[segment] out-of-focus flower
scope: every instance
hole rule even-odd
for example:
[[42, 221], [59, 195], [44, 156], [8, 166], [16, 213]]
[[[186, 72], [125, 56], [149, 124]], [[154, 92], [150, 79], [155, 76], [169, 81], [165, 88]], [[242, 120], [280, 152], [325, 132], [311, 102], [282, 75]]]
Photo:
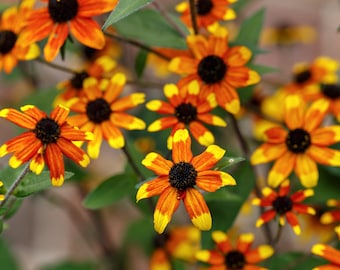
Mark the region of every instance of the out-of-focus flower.
[[264, 207], [270, 207], [270, 209], [265, 211], [256, 222], [256, 226], [258, 227], [267, 222], [268, 222], [278, 215], [280, 226], [284, 226], [286, 217], [288, 222], [292, 227], [296, 234], [300, 234], [301, 230], [296, 214], [297, 213], [314, 215], [315, 211], [313, 207], [302, 204], [301, 202], [307, 198], [314, 195], [314, 193], [312, 189], [299, 190], [290, 195], [289, 196], [290, 188], [290, 184], [289, 180], [285, 180], [280, 186], [278, 192], [275, 191], [269, 187], [265, 187], [262, 191], [264, 197], [260, 198], [255, 198], [252, 203], [259, 206]]
[[[230, 5], [238, 0], [195, 0], [197, 27], [207, 28], [211, 25], [217, 22], [223, 21], [232, 20], [236, 18], [236, 14], [234, 10], [230, 8]], [[188, 1], [179, 3], [176, 7], [176, 9], [181, 15], [181, 19], [188, 27], [192, 27], [190, 5]]]
[[323, 99], [315, 101], [307, 108], [305, 103], [299, 95], [290, 95], [284, 101], [285, 105], [284, 118], [287, 129], [280, 126], [272, 127], [265, 131], [265, 143], [256, 149], [251, 157], [251, 164], [257, 164], [266, 163], [271, 161], [275, 162], [269, 173], [268, 180], [268, 184], [273, 187], [277, 187], [294, 170], [301, 182], [306, 187], [314, 187], [317, 183], [319, 177], [318, 172], [317, 163], [332, 166], [340, 166], [340, 151], [332, 149], [328, 147], [340, 140], [340, 126], [335, 126], [319, 127], [325, 116], [329, 107], [329, 102]]
[[321, 257], [324, 258], [329, 261], [329, 264], [327, 264], [315, 267], [311, 270], [333, 270], [340, 269], [340, 251], [339, 251], [333, 247], [330, 246], [325, 244], [315, 244], [314, 246], [313, 244], [311, 251], [312, 253]]
[[83, 90], [83, 83], [85, 79], [91, 77], [95, 78], [105, 87], [109, 81], [108, 77], [112, 72], [116, 66], [116, 62], [112, 58], [108, 56], [103, 56], [98, 58], [93, 62], [88, 64], [87, 67], [82, 70], [75, 73], [73, 77], [69, 80], [62, 82], [58, 84], [58, 88], [64, 91], [56, 97], [54, 103], [55, 106], [59, 104], [66, 104], [71, 98], [83, 96], [84, 95]]
[[222, 27], [217, 27], [207, 38], [201, 35], [191, 35], [187, 37], [187, 44], [194, 57], [176, 57], [171, 60], [169, 64], [169, 70], [185, 76], [178, 83], [179, 87], [187, 84], [196, 79], [200, 84], [203, 95], [206, 96], [210, 93], [215, 93], [218, 105], [230, 113], [235, 114], [239, 112], [240, 106], [240, 100], [236, 88], [244, 87], [250, 85], [258, 83], [260, 79], [259, 75], [256, 71], [252, 70], [245, 66], [250, 61], [252, 54], [250, 50], [244, 46], [240, 46], [228, 47], [228, 41], [227, 30]]
[[191, 140], [189, 133], [186, 129], [180, 129], [175, 132], [172, 143], [172, 161], [165, 159], [157, 153], [153, 152], [149, 153], [142, 162], [144, 166], [151, 170], [157, 175], [156, 178], [141, 185], [136, 196], [137, 201], [142, 199], [160, 195], [156, 207], [154, 214], [154, 228], [159, 233], [163, 232], [182, 200], [193, 224], [201, 230], [209, 230], [212, 225], [211, 215], [203, 196], [196, 187], [208, 192], [213, 192], [222, 187], [228, 185], [235, 185], [236, 183], [232, 176], [222, 171], [211, 170], [224, 155], [226, 151], [215, 145], [211, 145], [202, 153], [194, 157], [191, 150]]
[[192, 263], [196, 261], [195, 255], [200, 247], [201, 234], [199, 230], [195, 227], [191, 226], [182, 226], [178, 227], [172, 227], [169, 231], [162, 234], [156, 236], [154, 240], [155, 250], [151, 256], [150, 265], [150, 270], [165, 269], [171, 269], [171, 262], [172, 258], [181, 260], [187, 262]]
[[69, 122], [74, 125], [85, 131], [91, 131], [94, 135], [94, 140], [89, 142], [87, 146], [87, 152], [92, 159], [98, 158], [103, 138], [107, 141], [110, 146], [114, 148], [122, 148], [125, 144], [125, 140], [120, 128], [131, 130], [140, 130], [145, 128], [145, 123], [140, 119], [125, 112], [127, 110], [135, 107], [145, 101], [145, 93], [136, 93], [120, 98], [119, 97], [125, 85], [126, 81], [125, 75], [121, 73], [116, 73], [111, 79], [108, 85], [104, 91], [100, 88], [99, 82], [94, 78], [87, 78], [84, 82], [83, 86], [84, 96], [72, 99], [69, 104], [70, 110], [77, 113], [69, 117]]
[[333, 199], [329, 199], [327, 202], [327, 206], [331, 207], [335, 207], [337, 209], [326, 212], [321, 216], [320, 220], [322, 224], [329, 224], [333, 223], [338, 222], [340, 221], [340, 200]]
[[149, 110], [157, 112], [161, 114], [166, 114], [168, 115], [155, 121], [148, 126], [148, 131], [153, 132], [169, 128], [173, 129], [172, 130], [167, 143], [169, 149], [171, 149], [173, 135], [176, 130], [185, 128], [188, 125], [190, 132], [197, 141], [202, 145], [207, 146], [214, 143], [214, 135], [201, 123], [206, 123], [212, 125], [225, 127], [227, 124], [222, 118], [211, 114], [211, 110], [217, 106], [215, 96], [212, 92], [206, 97], [200, 97], [200, 87], [197, 81], [192, 81], [189, 85], [185, 85], [179, 88], [174, 84], [167, 84], [164, 88], [164, 95], [168, 98], [169, 102], [161, 101], [163, 100], [153, 100], [147, 103], [146, 106]]
[[61, 186], [64, 181], [64, 166], [63, 155], [71, 159], [78, 164], [86, 168], [90, 161], [85, 152], [74, 144], [74, 142], [81, 141], [88, 141], [93, 139], [93, 133], [81, 131], [70, 125], [67, 120], [69, 109], [62, 106], [58, 106], [51, 112], [50, 116], [31, 105], [21, 106], [22, 113], [14, 109], [8, 108], [0, 110], [0, 117], [4, 118], [23, 128], [29, 129], [20, 135], [8, 141], [0, 147], [0, 157], [12, 152], [14, 153], [9, 160], [9, 165], [14, 168], [18, 167], [23, 163], [30, 161], [30, 170], [38, 174], [43, 170], [45, 162], [50, 171], [52, 185], [57, 186]]
[[47, 6], [32, 11], [27, 23], [27, 33], [25, 41], [27, 42], [38, 41], [48, 37], [47, 43], [44, 48], [44, 56], [47, 61], [53, 61], [70, 33], [81, 43], [91, 48], [100, 49], [104, 47], [105, 43], [105, 37], [99, 25], [92, 17], [108, 12], [114, 9], [118, 1], [116, 0], [46, 0], [42, 0], [43, 2], [47, 2]]
[[216, 250], [201, 250], [196, 253], [196, 258], [200, 261], [212, 265], [206, 269], [211, 270], [245, 270], [249, 269], [254, 270], [264, 270], [267, 268], [255, 265], [258, 263], [270, 257], [274, 253], [274, 249], [268, 245], [261, 245], [255, 248], [251, 249], [254, 239], [254, 235], [250, 233], [246, 234], [241, 234], [238, 238], [235, 248], [229, 239], [226, 233], [219, 231], [212, 231], [212, 238], [216, 245]]
[[276, 46], [289, 46], [299, 44], [307, 44], [311, 43], [315, 40], [316, 36], [316, 30], [312, 26], [304, 25], [293, 25], [290, 23], [281, 23], [276, 26], [265, 28], [261, 35], [261, 42], [263, 45]]
[[25, 40], [26, 33], [25, 29], [27, 18], [31, 11], [32, 7], [34, 3], [34, 0], [24, 0], [18, 7], [16, 6], [11, 7], [3, 11], [1, 15], [0, 24], [0, 71], [4, 70], [7, 73], [11, 73], [14, 67], [17, 65], [18, 61], [31, 60], [39, 56], [40, 52], [38, 45], [31, 40], [24, 44], [23, 40]]

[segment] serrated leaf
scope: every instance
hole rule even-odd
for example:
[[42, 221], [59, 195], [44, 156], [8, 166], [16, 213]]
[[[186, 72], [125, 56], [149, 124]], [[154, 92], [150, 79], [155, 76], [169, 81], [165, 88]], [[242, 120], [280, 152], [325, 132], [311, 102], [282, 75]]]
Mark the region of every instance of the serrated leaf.
[[122, 20], [115, 24], [115, 28], [120, 35], [125, 37], [139, 41], [146, 45], [154, 47], [174, 48], [181, 49], [186, 49], [187, 47], [185, 39], [173, 28], [159, 12], [149, 9], [141, 10], [137, 12]]
[[260, 9], [260, 10], [256, 12], [242, 22], [239, 32], [235, 40], [235, 43], [240, 45], [251, 46], [255, 46], [259, 43], [259, 39], [262, 31], [264, 19], [265, 11], [264, 9]]
[[144, 71], [147, 61], [148, 52], [147, 51], [142, 49], [142, 50], [139, 51], [136, 57], [135, 64], [135, 71], [138, 78], [140, 78], [142, 75]]
[[135, 192], [135, 188], [134, 187], [137, 180], [136, 176], [132, 174], [120, 174], [112, 176], [103, 182], [92, 191], [88, 194], [82, 204], [87, 208], [92, 209], [97, 209], [105, 207], [111, 205], [116, 202], [128, 195]]
[[120, 0], [117, 5], [114, 9], [110, 14], [104, 24], [102, 28], [105, 29], [109, 26], [115, 23], [133, 13], [153, 2], [153, 0], [138, 0], [128, 1]]

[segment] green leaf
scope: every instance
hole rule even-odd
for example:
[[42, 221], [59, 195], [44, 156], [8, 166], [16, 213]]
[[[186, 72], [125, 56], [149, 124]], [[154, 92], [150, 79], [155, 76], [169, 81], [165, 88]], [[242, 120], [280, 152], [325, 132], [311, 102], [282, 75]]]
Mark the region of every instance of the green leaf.
[[2, 208], [5, 209], [5, 212], [3, 213], [1, 210], [0, 216], [2, 216], [4, 214], [4, 217], [2, 217], [6, 220], [10, 219], [20, 208], [22, 206], [23, 200], [21, 199], [15, 199], [13, 203], [11, 202], [9, 210], [8, 208]]
[[115, 24], [115, 28], [119, 34], [127, 38], [133, 39], [141, 42], [146, 45], [151, 46], [170, 48], [184, 49], [187, 47], [185, 39], [174, 29], [173, 29], [162, 15], [158, 12], [150, 9], [142, 10], [135, 13], [123, 20]]
[[137, 180], [136, 176], [132, 174], [119, 174], [113, 176], [109, 178], [103, 182], [92, 191], [88, 194], [82, 204], [87, 208], [92, 209], [97, 209], [105, 207], [110, 205], [120, 200], [126, 196], [130, 194], [136, 192], [134, 187]]
[[[17, 197], [25, 197], [46, 189], [52, 187], [50, 177], [50, 171], [44, 171], [40, 173], [42, 174], [37, 175], [31, 172], [27, 173], [22, 181], [16, 189], [13, 195]], [[8, 189], [16, 178], [19, 176], [22, 171], [22, 168], [15, 169], [7, 167], [0, 171], [0, 178], [3, 182], [6, 189]], [[73, 172], [65, 172], [65, 180], [66, 180], [73, 176]]]
[[27, 104], [34, 105], [40, 109], [41, 110], [46, 112], [50, 112], [53, 108], [52, 107], [53, 102], [55, 98], [58, 93], [58, 90], [54, 87], [47, 89], [40, 89], [34, 93], [30, 94], [28, 98], [23, 102], [23, 104]]
[[142, 75], [144, 71], [147, 61], [148, 52], [147, 51], [142, 49], [142, 50], [139, 51], [136, 57], [135, 64], [135, 71], [138, 78], [140, 78]]
[[224, 157], [217, 163], [216, 167], [215, 165], [216, 170], [225, 171], [225, 169], [240, 162], [245, 160], [245, 158], [241, 157]]
[[13, 255], [10, 250], [9, 246], [8, 245], [4, 240], [5, 239], [0, 238], [0, 255], [1, 269], [15, 270], [19, 270], [19, 267]]
[[237, 2], [233, 3], [231, 7], [236, 13], [236, 14], [240, 14], [240, 13], [244, 7], [248, 4], [249, 0], [238, 0]]
[[67, 262], [62, 262], [54, 265], [46, 266], [42, 267], [41, 270], [94, 270], [98, 269], [98, 265], [92, 262], [79, 262], [65, 261]]
[[109, 26], [115, 23], [129, 15], [144, 7], [152, 2], [154, 0], [134, 0], [132, 1], [120, 0], [117, 5], [111, 13], [105, 22], [102, 28], [105, 29]]
[[258, 72], [260, 76], [261, 75], [262, 75], [275, 72], [279, 72], [280, 70], [279, 68], [268, 66], [261, 65], [249, 64], [248, 67]]
[[283, 270], [287, 269], [292, 270], [308, 270], [312, 269], [317, 266], [326, 263], [324, 262], [326, 261], [321, 258], [299, 252], [289, 252], [281, 254], [276, 254], [270, 258], [266, 261], [266, 265], [268, 269]]
[[241, 25], [239, 32], [235, 40], [235, 43], [241, 45], [249, 46], [253, 46], [258, 45], [263, 26], [265, 11], [265, 9], [260, 9], [260, 10], [256, 12], [251, 16], [244, 20]]

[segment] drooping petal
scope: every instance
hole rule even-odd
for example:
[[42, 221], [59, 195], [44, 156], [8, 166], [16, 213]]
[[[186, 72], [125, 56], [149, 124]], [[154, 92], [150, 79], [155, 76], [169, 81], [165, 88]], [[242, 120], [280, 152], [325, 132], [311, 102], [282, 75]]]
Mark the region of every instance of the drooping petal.
[[295, 165], [296, 161], [296, 155], [288, 151], [287, 152], [277, 159], [274, 164], [269, 173], [268, 178], [268, 182], [269, 186], [276, 187], [285, 179], [288, 177], [288, 176], [292, 171]]
[[207, 147], [205, 151], [200, 154], [192, 158], [192, 164], [198, 172], [208, 170], [215, 166], [219, 160], [223, 157], [226, 151], [218, 146], [216, 145], [211, 145]]
[[267, 211], [266, 211], [257, 219], [256, 223], [256, 227], [260, 227], [261, 226], [265, 223], [268, 222], [273, 219], [276, 215], [276, 211], [272, 209]]
[[163, 233], [163, 232], [170, 221], [174, 213], [177, 209], [179, 206], [180, 200], [177, 199], [177, 190], [170, 186], [164, 190], [160, 196], [157, 202], [154, 214], [154, 230], [160, 234]]
[[112, 148], [119, 149], [125, 146], [125, 139], [122, 132], [110, 121], [105, 121], [101, 123], [101, 128], [104, 139], [107, 140], [107, 141]]
[[201, 145], [208, 146], [214, 143], [215, 140], [212, 132], [211, 132], [200, 123], [198, 121], [194, 121], [189, 124], [189, 129], [194, 138], [198, 141]]
[[223, 82], [222, 86], [214, 87], [214, 91], [216, 96], [216, 98], [218, 105], [226, 110], [231, 113], [234, 114], [238, 113], [240, 108], [240, 103], [238, 94], [234, 88], [228, 84]]
[[172, 144], [172, 159], [174, 163], [185, 162], [191, 162], [193, 155], [192, 156], [191, 145], [191, 138], [190, 138], [188, 130], [184, 129], [181, 129], [176, 131], [173, 137]]
[[296, 216], [293, 212], [287, 212], [286, 215], [287, 222], [292, 226], [293, 230], [295, 233], [295, 234], [299, 235], [301, 232], [301, 228], [300, 228], [298, 220]]
[[160, 175], [168, 175], [171, 168], [172, 168], [173, 164], [173, 162], [169, 160], [164, 159], [162, 156], [157, 153], [153, 152], [151, 152], [146, 156], [142, 162], [143, 165], [154, 172], [155, 174]]
[[298, 203], [294, 203], [293, 206], [293, 211], [303, 214], [306, 214], [315, 215], [316, 213], [315, 209], [313, 207], [303, 204]]
[[50, 172], [51, 181], [53, 186], [60, 186], [63, 184], [64, 180], [64, 164], [62, 152], [58, 145], [53, 143], [49, 144], [48, 144], [45, 150], [44, 154], [44, 158], [46, 162], [47, 167], [49, 168]]
[[67, 23], [60, 23], [55, 25], [53, 30], [49, 37], [49, 38], [44, 48], [44, 55], [47, 62], [53, 61], [59, 52], [60, 49], [66, 40], [67, 37], [69, 32]]
[[89, 156], [93, 159], [99, 158], [98, 157], [100, 152], [100, 148], [102, 143], [102, 137], [103, 139], [102, 131], [100, 127], [101, 126], [96, 125], [93, 131], [93, 133], [94, 139], [88, 143], [87, 148], [87, 152]]
[[34, 133], [30, 131], [27, 131], [9, 140], [4, 144], [0, 147], [0, 157], [2, 157], [9, 153], [13, 152], [20, 151], [30, 145], [36, 141], [40, 142], [41, 141], [37, 139]]
[[78, 147], [70, 141], [65, 139], [61, 137], [61, 138], [58, 139], [57, 144], [60, 148], [63, 154], [67, 157], [71, 159], [78, 164], [83, 167], [86, 167], [90, 162], [90, 160], [86, 153], [80, 148]]
[[185, 196], [183, 199], [184, 205], [187, 211], [192, 222], [195, 226], [201, 230], [210, 230], [212, 225], [212, 221], [210, 212], [202, 194], [200, 192], [193, 188], [189, 188], [184, 192], [186, 192]]
[[30, 166], [30, 170], [38, 175], [41, 173], [44, 167], [45, 163], [45, 161], [42, 153], [39, 153], [31, 159]]
[[167, 175], [162, 175], [145, 183], [140, 186], [137, 192], [136, 196], [136, 200], [137, 202], [142, 199], [147, 198], [148, 198], [159, 195], [170, 185], [169, 183], [169, 179]]
[[236, 185], [236, 181], [235, 180], [232, 176], [227, 173], [220, 171], [208, 170], [204, 170], [206, 171], [198, 172], [196, 179], [196, 185], [201, 189], [210, 192], [214, 192], [218, 189], [224, 186], [229, 185]]
[[299, 178], [303, 186], [310, 188], [316, 186], [319, 177], [318, 170], [317, 166], [314, 160], [309, 157], [308, 155], [300, 154], [301, 155], [297, 155], [296, 161], [295, 172]]

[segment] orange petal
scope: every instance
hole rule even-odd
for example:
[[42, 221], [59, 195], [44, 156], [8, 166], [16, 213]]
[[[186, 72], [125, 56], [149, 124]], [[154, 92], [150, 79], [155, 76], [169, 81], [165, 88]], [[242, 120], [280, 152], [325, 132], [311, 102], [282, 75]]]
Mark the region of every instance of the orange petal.
[[66, 124], [62, 126], [60, 136], [68, 140], [73, 141], [82, 141], [93, 140], [93, 136], [92, 133], [83, 131], [75, 128], [67, 124]]
[[155, 174], [160, 175], [168, 175], [171, 168], [172, 168], [173, 164], [170, 160], [167, 160], [157, 153], [153, 152], [151, 152], [146, 156], [142, 162], [143, 165], [154, 172]]
[[214, 242], [217, 246], [218, 250], [219, 250], [224, 254], [225, 254], [232, 250], [233, 248], [230, 242], [227, 234], [222, 231], [213, 231], [212, 234], [212, 238]]
[[287, 212], [286, 215], [287, 222], [291, 225], [295, 233], [298, 235], [302, 232], [301, 231], [298, 220], [296, 216], [293, 212]]
[[243, 66], [248, 63], [252, 55], [251, 51], [246, 47], [244, 46], [234, 46], [228, 50], [228, 52], [225, 57], [226, 57], [226, 62], [228, 66], [237, 67]]
[[56, 121], [59, 125], [63, 124], [66, 120], [68, 116], [69, 112], [69, 109], [61, 105], [59, 105], [51, 112], [50, 117]]
[[227, 111], [233, 114], [235, 114], [239, 112], [240, 106], [240, 102], [238, 94], [235, 89], [235, 88], [230, 85], [231, 84], [224, 83], [215, 88], [216, 99], [219, 106], [223, 108]]
[[240, 235], [237, 241], [237, 250], [241, 252], [242, 253], [246, 254], [249, 250], [254, 240], [254, 235], [251, 233], [245, 233]]
[[[250, 251], [246, 254], [246, 261], [251, 264], [255, 264], [268, 258], [274, 254], [274, 250], [271, 246], [267, 245], [261, 245], [256, 248]], [[260, 268], [258, 269], [262, 269], [264, 268]]]
[[141, 130], [145, 129], [145, 122], [141, 119], [131, 115], [121, 112], [113, 112], [110, 117], [110, 121], [106, 121], [108, 125], [110, 124], [114, 126], [121, 127], [130, 130]]
[[137, 203], [140, 199], [148, 198], [159, 195], [170, 185], [168, 176], [167, 175], [165, 176], [161, 176], [151, 180], [141, 185], [138, 190], [136, 195], [136, 199]]
[[47, 146], [44, 153], [44, 158], [48, 167], [50, 171], [50, 175], [52, 184], [54, 186], [62, 186], [62, 185], [64, 181], [64, 163], [61, 149], [59, 147], [57, 144], [52, 143], [48, 145]]
[[291, 153], [292, 152], [286, 152], [280, 157], [276, 160], [268, 175], [268, 182], [269, 186], [276, 187], [285, 179], [286, 179], [293, 169], [295, 165], [296, 159], [296, 155]]
[[152, 100], [146, 104], [147, 109], [154, 111], [161, 114], [174, 114], [175, 112], [175, 108], [171, 105], [168, 103], [164, 101], [158, 100]]
[[208, 46], [209, 46], [207, 39], [202, 35], [190, 35], [188, 36], [187, 37], [187, 42], [188, 46], [191, 50], [193, 54], [196, 59], [201, 59], [207, 55]]
[[113, 10], [117, 4], [119, 0], [85, 0], [87, 1], [82, 1], [80, 5], [79, 6], [77, 16], [86, 17], [91, 17], [105, 13]]
[[145, 100], [145, 94], [143, 93], [134, 93], [130, 95], [119, 99], [112, 103], [110, 107], [111, 107], [112, 111], [124, 111], [135, 107], [140, 104], [142, 104]]
[[25, 105], [20, 108], [20, 110], [37, 121], [41, 120], [43, 118], [47, 117], [46, 113], [42, 111], [36, 107], [32, 105]]
[[184, 192], [186, 192], [185, 196], [183, 199], [184, 205], [187, 211], [192, 222], [195, 226], [201, 230], [210, 230], [212, 225], [212, 221], [211, 217], [210, 212], [202, 194], [200, 192], [193, 188], [189, 188]]
[[[219, 251], [211, 250], [201, 250], [196, 253], [196, 258], [200, 261], [214, 265], [221, 265], [222, 268], [217, 268], [222, 270], [226, 268], [224, 264], [225, 259], [223, 255]], [[212, 269], [210, 266], [209, 270]]]
[[183, 162], [191, 162], [192, 158], [191, 143], [191, 138], [190, 138], [188, 130], [184, 129], [180, 129], [175, 132], [175, 133], [173, 137], [172, 144], [172, 159], [174, 163]]
[[272, 210], [268, 210], [264, 212], [256, 222], [256, 227], [259, 227], [265, 223], [268, 222], [273, 219], [276, 215], [277, 214], [275, 210], [271, 209]]
[[124, 147], [125, 143], [125, 139], [123, 133], [110, 121], [105, 121], [101, 123], [101, 128], [104, 139], [108, 142], [110, 146], [116, 149], [120, 149], [120, 148]]
[[14, 109], [9, 108], [5, 108], [0, 111], [0, 117], [4, 118], [20, 127], [32, 130], [35, 128], [37, 121], [28, 115], [22, 113]]
[[65, 42], [68, 35], [69, 31], [67, 23], [61, 23], [56, 25], [50, 35], [46, 45], [45, 44], [44, 51], [44, 55], [47, 62], [53, 61], [59, 52], [60, 49]]
[[290, 95], [292, 96], [287, 96], [285, 100], [285, 113], [284, 111], [285, 122], [290, 130], [293, 130], [297, 128], [302, 128], [304, 123], [304, 112], [305, 104], [301, 97], [297, 95]]
[[224, 156], [225, 152], [225, 150], [216, 145], [209, 145], [206, 150], [192, 159], [192, 164], [198, 172], [201, 172], [205, 170], [208, 170], [215, 166], [220, 159]]
[[167, 253], [165, 249], [159, 248], [157, 248], [152, 254], [150, 260], [150, 270], [170, 270], [172, 269], [170, 261]]
[[63, 154], [74, 161], [75, 162], [83, 167], [85, 167], [89, 164], [90, 160], [86, 153], [80, 148], [73, 144], [72, 142], [61, 137], [61, 138], [58, 139], [57, 144], [60, 148]]
[[328, 146], [340, 141], [340, 126], [327, 126], [329, 127], [324, 127], [316, 129], [311, 132], [311, 143], [320, 146]]
[[335, 166], [340, 166], [340, 151], [324, 147], [320, 147], [315, 145], [312, 145], [308, 148], [307, 153], [312, 159], [318, 163], [326, 165]]
[[288, 132], [281, 127], [276, 126], [270, 128], [265, 131], [265, 139], [267, 143], [271, 143], [276, 144], [281, 143], [285, 143], [286, 137], [287, 139]]
[[236, 185], [236, 182], [234, 178], [230, 175], [224, 172], [220, 171], [206, 170], [208, 171], [205, 171], [199, 172], [196, 178], [196, 185], [203, 190], [210, 192], [214, 192], [218, 189], [224, 186], [229, 185]]
[[328, 111], [329, 107], [330, 104], [328, 100], [324, 99], [319, 99], [311, 104], [311, 105], [306, 112], [305, 119], [304, 129], [311, 132], [312, 131], [320, 125]]
[[175, 57], [169, 62], [168, 69], [172, 72], [174, 72], [178, 74], [196, 74], [197, 70], [198, 62], [198, 60], [187, 57]]
[[310, 188], [315, 186], [317, 185], [318, 177], [319, 177], [318, 170], [317, 166], [314, 160], [312, 159], [307, 155], [303, 154], [299, 154], [296, 159], [295, 172], [299, 178], [303, 186]]
[[178, 119], [176, 117], [172, 116], [167, 116], [169, 117], [164, 117], [154, 121], [148, 126], [148, 130], [149, 132], [153, 132], [166, 129], [174, 126], [178, 123]]
[[38, 141], [34, 133], [30, 131], [21, 134], [9, 140], [4, 144], [0, 147], [0, 157], [2, 157], [7, 154], [12, 152], [21, 151], [21, 150], [26, 148], [26, 146], [31, 144], [35, 141], [41, 142], [40, 141], [39, 139]]
[[213, 134], [206, 128], [200, 123], [198, 121], [194, 121], [189, 124], [189, 129], [194, 138], [198, 141], [201, 145], [208, 146], [214, 143], [215, 140]]
[[250, 158], [252, 164], [255, 165], [268, 162], [275, 160], [283, 155], [287, 152], [287, 148], [285, 144], [274, 144], [266, 143], [264, 144], [263, 144], [255, 150], [251, 156], [251, 160]]
[[312, 253], [320, 256], [337, 265], [338, 269], [340, 265], [340, 251], [328, 245], [322, 244], [315, 244], [312, 248]]

